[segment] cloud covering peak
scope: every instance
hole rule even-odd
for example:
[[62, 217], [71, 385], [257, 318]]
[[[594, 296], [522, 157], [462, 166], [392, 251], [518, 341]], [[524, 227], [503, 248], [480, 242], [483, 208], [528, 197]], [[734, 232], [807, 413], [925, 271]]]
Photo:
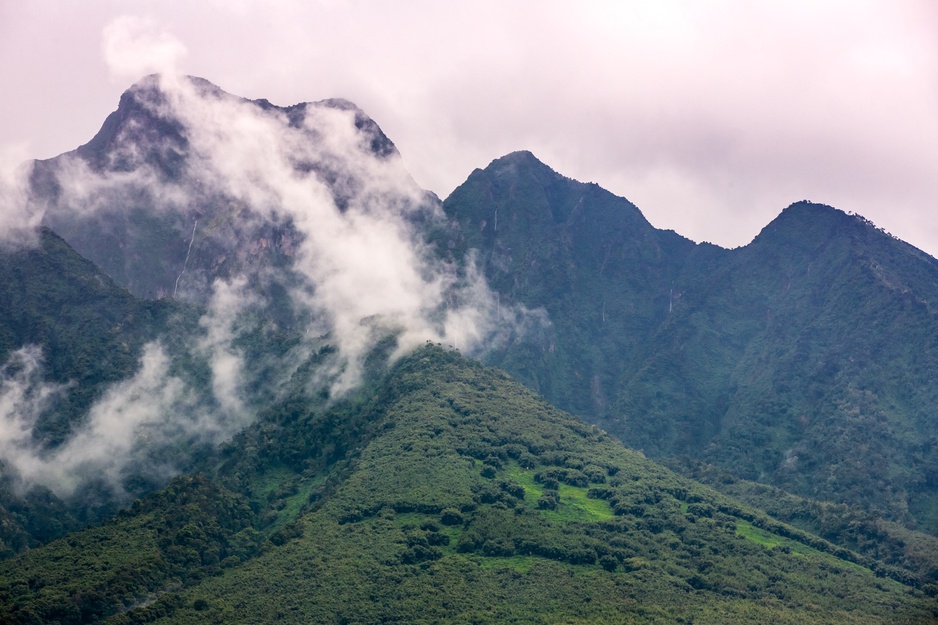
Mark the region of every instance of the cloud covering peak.
[[[443, 262], [425, 237], [444, 220], [438, 198], [420, 189], [403, 167], [399, 152], [374, 122], [349, 101], [333, 100], [282, 107], [232, 96], [204, 79], [159, 73], [135, 82], [94, 140], [63, 156], [37, 163], [31, 179], [31, 200], [44, 222], [136, 295], [184, 299], [204, 310], [196, 332], [189, 339], [151, 342], [143, 349], [135, 376], [108, 389], [65, 443], [52, 450], [38, 448], [20, 435], [17, 445], [0, 450], [26, 481], [42, 483], [67, 496], [93, 477], [118, 486], [130, 465], [151, 467], [151, 473], [172, 475], [173, 466], [161, 466], [152, 452], [169, 443], [223, 440], [252, 420], [257, 408], [287, 389], [324, 387], [335, 397], [359, 384], [367, 360], [380, 343], [392, 359], [429, 339], [476, 353], [526, 322], [525, 311], [500, 306], [471, 258], [457, 264]], [[65, 391], [43, 382], [40, 354], [29, 347], [14, 356], [30, 366], [9, 366], [3, 382], [7, 429], [29, 432], [48, 395]], [[246, 356], [246, 349], [270, 331], [297, 337], [290, 349]], [[201, 361], [209, 372], [206, 385], [191, 381], [177, 365], [178, 358]], [[311, 368], [302, 366], [328, 345], [330, 356]], [[293, 380], [302, 370], [309, 380]]]

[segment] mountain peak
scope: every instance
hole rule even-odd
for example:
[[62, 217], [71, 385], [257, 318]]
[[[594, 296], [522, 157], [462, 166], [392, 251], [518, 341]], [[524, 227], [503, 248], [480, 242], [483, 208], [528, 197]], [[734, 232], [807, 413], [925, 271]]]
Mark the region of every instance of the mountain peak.
[[845, 212], [831, 206], [825, 204], [813, 202], [805, 199], [791, 204], [783, 210], [779, 217], [781, 219], [815, 220], [825, 219], [841, 219], [849, 215]]
[[512, 152], [494, 160], [483, 171], [500, 178], [505, 176], [512, 177], [524, 173], [555, 177], [559, 179], [563, 177], [541, 161], [532, 153], [526, 150]]
[[218, 93], [227, 93], [221, 88], [205, 78], [191, 75], [173, 76], [157, 73], [144, 76], [132, 84], [124, 93], [134, 93], [145, 92], [151, 90], [166, 91], [165, 85], [175, 81], [187, 83], [192, 86], [202, 91]]
[[791, 245], [801, 248], [823, 245], [832, 239], [857, 233], [869, 223], [861, 217], [850, 215], [840, 210], [826, 205], [803, 200], [789, 205], [756, 236], [752, 244], [770, 242], [787, 246]]
[[490, 166], [497, 164], [538, 164], [546, 167], [543, 162], [538, 159], [533, 153], [527, 150], [519, 150], [507, 154], [499, 158], [493, 160]]
[[199, 100], [215, 100], [250, 103], [263, 111], [284, 115], [290, 126], [301, 127], [309, 108], [326, 108], [353, 113], [355, 127], [369, 138], [372, 152], [377, 156], [384, 158], [400, 155], [397, 148], [373, 119], [352, 101], [342, 98], [331, 98], [313, 102], [303, 102], [286, 106], [278, 106], [263, 98], [252, 100], [232, 94], [204, 78], [189, 75], [174, 77], [158, 74], [150, 74], [133, 83], [121, 96], [117, 110], [108, 116], [99, 132], [87, 143], [77, 149], [76, 154], [85, 159], [97, 169], [113, 164], [106, 153], [115, 149], [121, 133], [131, 133], [139, 146], [154, 143], [165, 144], [167, 140], [180, 152], [186, 151], [186, 132], [182, 123], [169, 111], [167, 95], [181, 89], [188, 89]]
[[877, 246], [887, 244], [891, 248], [925, 261], [933, 266], [937, 262], [931, 256], [915, 247], [896, 238], [862, 215], [846, 212], [830, 206], [805, 200], [801, 200], [787, 207], [754, 238], [753, 245], [768, 242], [805, 249], [817, 248], [835, 240], [851, 240], [855, 243]]
[[[201, 302], [210, 293], [212, 280], [271, 262], [293, 265], [295, 248], [303, 239], [292, 227], [266, 211], [272, 205], [281, 211], [284, 194], [254, 180], [306, 178], [327, 188], [340, 212], [375, 185], [389, 190], [410, 208], [426, 197], [403, 167], [396, 147], [373, 119], [351, 101], [337, 98], [278, 107], [265, 99], [252, 100], [229, 93], [202, 77], [151, 74], [140, 79], [122, 94], [118, 108], [108, 116], [97, 135], [74, 151], [37, 164], [32, 177], [34, 196], [46, 205], [43, 221], [125, 288], [142, 297], [190, 296]], [[233, 196], [264, 215], [262, 220], [243, 220]], [[85, 189], [93, 178], [93, 201], [76, 193], [74, 189]], [[141, 260], [140, 248], [161, 250], [153, 259]], [[94, 210], [81, 210], [81, 202], [92, 202]]]

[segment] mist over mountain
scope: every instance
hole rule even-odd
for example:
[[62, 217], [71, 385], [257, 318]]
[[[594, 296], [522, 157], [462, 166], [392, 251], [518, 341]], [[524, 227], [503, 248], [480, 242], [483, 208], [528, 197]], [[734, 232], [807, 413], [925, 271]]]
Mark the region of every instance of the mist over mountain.
[[[51, 231], [40, 229], [35, 246], [0, 255], [2, 300], [0, 391], [0, 507], [19, 510], [17, 519], [0, 530], [0, 540], [8, 544], [19, 526], [40, 541], [56, 534], [56, 529], [81, 519], [92, 521], [117, 510], [117, 506], [161, 486], [191, 464], [195, 455], [235, 434], [250, 421], [262, 394], [254, 391], [259, 373], [270, 370], [270, 363], [258, 358], [248, 367], [230, 367], [250, 346], [230, 346], [230, 338], [218, 334], [231, 326], [225, 315], [239, 312], [218, 296], [203, 310], [168, 299], [141, 301], [122, 289]], [[67, 502], [70, 512], [53, 519], [34, 518], [34, 506], [44, 509], [55, 502]], [[245, 338], [257, 340], [257, 327], [239, 327]], [[277, 395], [276, 389], [268, 385], [266, 399]], [[229, 388], [234, 379], [244, 388]]]
[[[428, 574], [465, 582], [481, 567], [472, 590], [488, 616], [446, 594], [467, 621], [524, 617], [484, 598], [506, 579], [538, 573], [537, 592], [563, 591], [551, 613], [611, 622], [635, 614], [634, 597], [650, 592], [659, 621], [732, 614], [741, 622], [763, 622], [772, 615], [803, 623], [820, 601], [833, 621], [882, 620], [890, 604], [913, 622], [930, 614], [919, 600], [936, 592], [938, 561], [932, 552], [938, 529], [938, 385], [938, 261], [854, 215], [805, 201], [790, 205], [747, 246], [729, 250], [654, 228], [627, 199], [556, 173], [529, 152], [514, 152], [475, 172], [443, 202], [414, 183], [393, 143], [365, 113], [344, 99], [280, 107], [231, 95], [199, 77], [148, 76], [129, 88], [94, 139], [70, 153], [28, 165], [5, 191], [0, 254], [0, 556], [37, 548], [0, 573], [0, 611], [24, 622], [94, 622], [104, 618], [218, 620], [241, 600], [252, 604], [249, 619], [275, 617], [266, 595], [242, 596], [245, 575], [281, 579], [291, 567], [338, 570], [343, 581], [373, 595], [403, 574], [421, 579], [370, 616], [412, 622], [414, 601], [442, 619], [448, 608], [425, 595]], [[126, 585], [109, 573], [88, 585], [54, 565], [86, 569], [84, 541], [102, 541], [114, 570], [134, 571]], [[361, 610], [373, 597], [352, 593], [316, 612], [308, 601], [295, 604], [292, 619], [341, 618], [345, 601]], [[593, 427], [561, 414], [500, 374], [464, 360], [457, 350], [498, 368]], [[632, 590], [581, 614], [568, 603], [624, 584]], [[41, 546], [88, 523], [98, 523], [137, 501], [102, 527]], [[34, 578], [52, 575], [45, 595], [14, 571], [22, 567]], [[337, 586], [280, 589], [323, 599]], [[862, 568], [837, 592], [824, 579]], [[711, 485], [725, 496], [667, 471], [653, 459]], [[693, 593], [692, 611], [682, 612], [674, 592]], [[522, 613], [541, 614], [536, 597], [526, 595]], [[295, 549], [327, 553], [324, 561], [306, 561]], [[366, 561], [376, 574], [366, 581], [353, 563]], [[733, 571], [748, 566], [761, 573], [745, 579]]]
[[215, 278], [230, 278], [269, 265], [283, 269], [299, 245], [294, 206], [285, 206], [286, 182], [316, 170], [301, 191], [312, 204], [318, 192], [343, 209], [377, 177], [367, 167], [384, 168], [383, 201], [401, 211], [416, 210], [424, 195], [401, 167], [396, 148], [372, 121], [349, 102], [336, 100], [278, 108], [264, 101], [252, 102], [238, 98], [199, 78], [174, 79], [153, 75], [130, 87], [95, 138], [71, 153], [37, 164], [32, 176], [37, 200], [43, 203], [43, 222], [66, 235], [74, 247], [138, 297], [172, 297], [205, 302]]
[[[381, 344], [385, 360], [394, 358], [426, 340], [445, 342], [471, 353], [495, 337], [541, 318], [518, 307], [501, 309], [472, 263], [439, 264], [423, 239], [422, 228], [443, 218], [437, 198], [414, 185], [390, 139], [358, 107], [340, 99], [283, 108], [230, 95], [203, 79], [150, 75], [132, 86], [92, 140], [74, 151], [32, 166], [25, 226], [40, 219], [131, 294], [146, 299], [170, 299], [194, 305], [198, 321], [152, 332], [153, 342], [128, 349], [148, 381], [125, 391], [157, 408], [192, 414], [189, 396], [204, 394], [212, 408], [195, 422], [208, 431], [218, 422], [249, 423], [257, 406], [297, 385], [308, 394], [340, 395], [359, 384], [368, 359]], [[197, 390], [188, 379], [165, 386], [179, 366], [198, 361]], [[55, 444], [62, 443], [82, 417], [62, 417]], [[277, 351], [259, 347], [260, 337], [279, 336]], [[78, 384], [88, 398], [95, 394], [77, 377], [57, 381]], [[10, 350], [27, 346], [29, 337], [10, 338]], [[170, 341], [182, 346], [173, 353], [165, 351]]]
[[[94, 139], [72, 152], [24, 168], [15, 193], [4, 193], [4, 203], [16, 203], [2, 240], [4, 314], [0, 352], [0, 455], [6, 494], [0, 505], [25, 510], [10, 526], [10, 537], [33, 525], [29, 501], [50, 495], [69, 503], [82, 517], [92, 521], [192, 468], [194, 458], [255, 420], [266, 404], [296, 394], [325, 403], [359, 385], [368, 368], [377, 369], [426, 340], [444, 341], [471, 352], [532, 316], [519, 307], [496, 312], [497, 304], [471, 262], [437, 264], [421, 235], [420, 226], [441, 219], [438, 199], [418, 188], [401, 165], [398, 151], [372, 120], [348, 101], [332, 100], [283, 108], [238, 98], [201, 79], [150, 75], [131, 87]], [[39, 540], [56, 532], [37, 529], [26, 533]], [[39, 221], [64, 236], [68, 245], [49, 229], [30, 230]]]
[[130, 88], [94, 140], [71, 153], [36, 164], [32, 176], [32, 200], [48, 225], [137, 297], [171, 297], [201, 304], [208, 302], [219, 282], [247, 281], [251, 293], [263, 298], [275, 320], [285, 327], [318, 336], [329, 335], [341, 358], [335, 382], [338, 392], [355, 384], [367, 347], [385, 335], [393, 334], [403, 350], [430, 338], [472, 349], [497, 328], [490, 312], [494, 305], [483, 281], [470, 271], [457, 275], [451, 267], [432, 263], [416, 226], [441, 217], [438, 199], [418, 187], [403, 167], [396, 148], [372, 120], [348, 101], [330, 100], [281, 108], [262, 100], [247, 102], [201, 79], [151, 75]]

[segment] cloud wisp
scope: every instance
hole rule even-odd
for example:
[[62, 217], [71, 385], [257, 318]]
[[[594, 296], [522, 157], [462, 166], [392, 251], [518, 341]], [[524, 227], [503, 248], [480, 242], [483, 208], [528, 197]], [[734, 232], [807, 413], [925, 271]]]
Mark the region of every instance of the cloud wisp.
[[35, 346], [29, 345], [12, 352], [5, 363], [0, 366], [0, 460], [17, 471], [20, 476], [33, 478], [43, 463], [38, 457], [33, 439], [34, 428], [41, 415], [53, 405], [55, 400], [67, 390], [65, 386], [46, 382], [43, 378], [43, 358], [41, 350]]
[[[128, 479], [155, 485], [166, 482], [192, 460], [190, 454], [198, 445], [219, 443], [230, 438], [253, 420], [253, 406], [244, 390], [245, 374], [242, 351], [234, 344], [243, 329], [239, 325], [243, 311], [256, 300], [240, 282], [219, 282], [194, 335], [183, 337], [186, 347], [164, 345], [160, 339], [143, 345], [137, 371], [129, 378], [108, 387], [62, 444], [49, 449], [36, 435], [37, 424], [73, 386], [48, 382], [41, 349], [31, 344], [13, 352], [0, 368], [0, 459], [22, 487], [41, 483], [66, 500], [88, 486], [103, 488], [123, 500]], [[203, 384], [184, 361], [194, 362], [208, 371], [209, 383]]]
[[34, 231], [42, 217], [42, 212], [29, 201], [29, 178], [33, 165], [25, 160], [25, 148], [13, 146], [0, 146], [0, 252], [10, 251], [35, 242]]
[[120, 80], [135, 79], [140, 76], [153, 73], [174, 73], [178, 71], [180, 62], [187, 54], [187, 48], [180, 40], [170, 33], [159, 30], [157, 23], [151, 18], [129, 15], [122, 15], [109, 22], [103, 31], [102, 54], [112, 77]]

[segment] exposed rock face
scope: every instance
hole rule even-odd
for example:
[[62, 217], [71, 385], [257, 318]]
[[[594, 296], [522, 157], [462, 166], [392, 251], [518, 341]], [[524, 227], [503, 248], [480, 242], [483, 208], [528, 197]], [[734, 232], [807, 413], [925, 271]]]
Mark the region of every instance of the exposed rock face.
[[[280, 108], [264, 100], [250, 101], [231, 95], [201, 78], [171, 79], [154, 75], [142, 79], [123, 94], [118, 107], [91, 141], [72, 152], [36, 164], [32, 179], [33, 198], [45, 211], [43, 222], [132, 293], [145, 298], [175, 297], [201, 303], [207, 300], [214, 279], [246, 274], [256, 280], [269, 281], [270, 271], [289, 282], [293, 260], [305, 235], [296, 226], [296, 209], [291, 210], [274, 182], [262, 180], [270, 172], [306, 183], [318, 201], [332, 202], [342, 210], [362, 201], [371, 184], [366, 178], [374, 168], [393, 178], [399, 197], [387, 198], [405, 213], [420, 212], [420, 205], [435, 206], [436, 199], [420, 190], [402, 167], [399, 152], [374, 121], [352, 103], [338, 98]], [[256, 187], [232, 191], [238, 184]]]

